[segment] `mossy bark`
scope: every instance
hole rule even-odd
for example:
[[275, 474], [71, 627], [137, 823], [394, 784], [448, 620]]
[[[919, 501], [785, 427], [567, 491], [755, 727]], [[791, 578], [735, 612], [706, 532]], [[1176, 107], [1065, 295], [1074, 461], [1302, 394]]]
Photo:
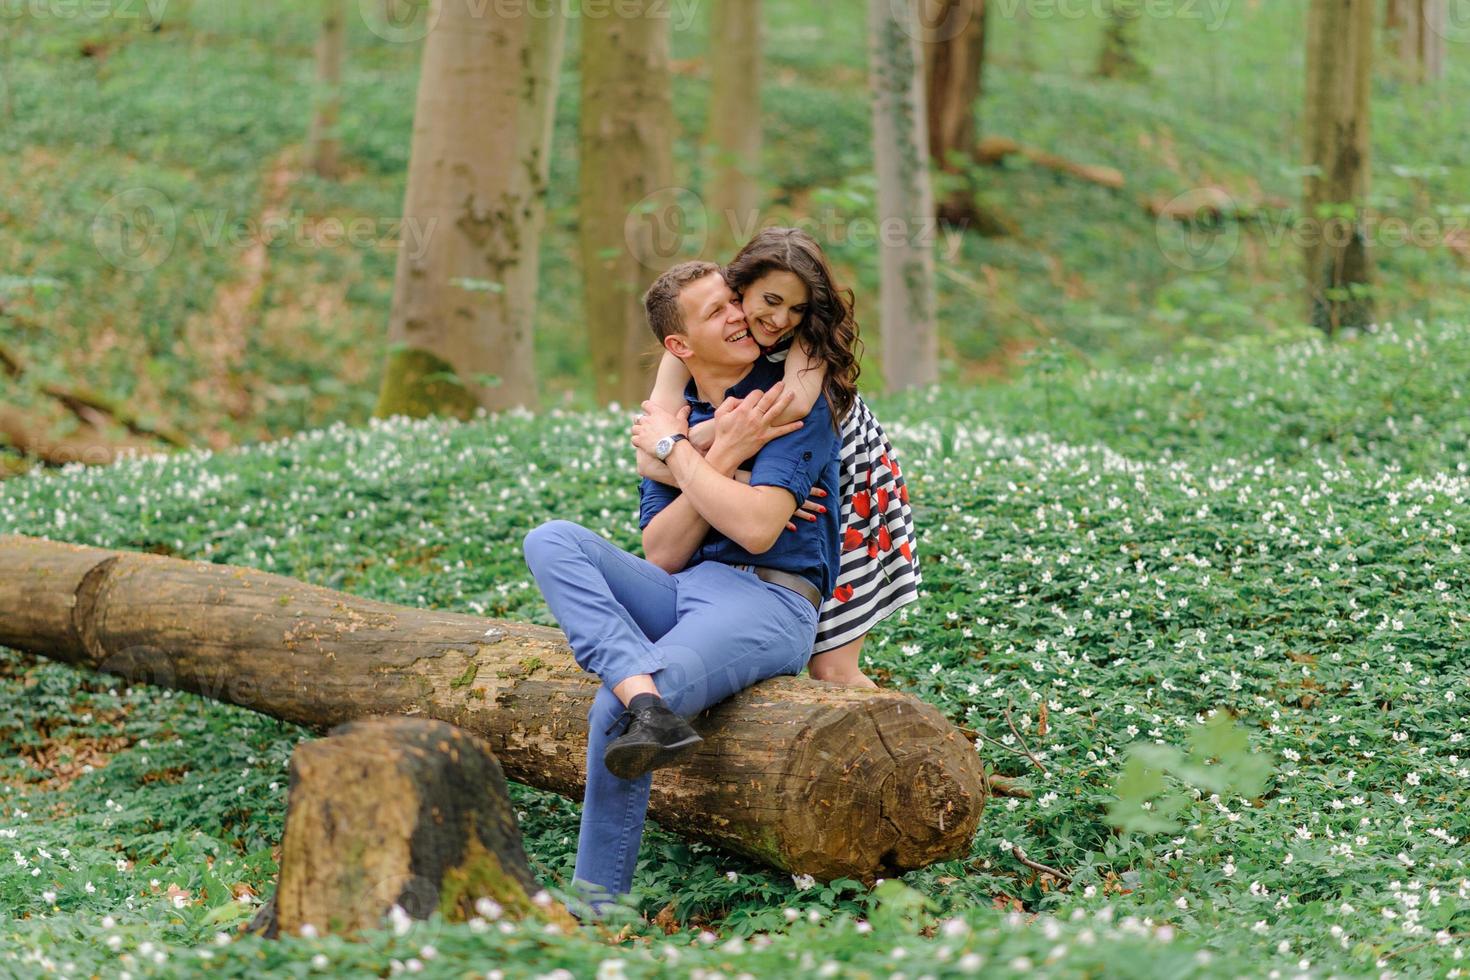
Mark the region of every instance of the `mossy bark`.
[[[466, 414], [466, 405], [498, 410], [537, 404], [534, 328], [551, 125], [565, 26], [562, 5], [551, 4], [543, 11], [516, 4], [483, 4], [473, 0], [445, 0], [434, 5], [424, 49], [388, 334], [390, 352], [375, 414]], [[432, 378], [446, 371], [458, 384], [434, 386]]]
[[435, 414], [465, 419], [472, 418], [479, 403], [458, 379], [451, 365], [429, 351], [415, 348], [400, 348], [390, 352], [383, 374], [375, 416], [384, 418], [399, 414], [419, 418]]

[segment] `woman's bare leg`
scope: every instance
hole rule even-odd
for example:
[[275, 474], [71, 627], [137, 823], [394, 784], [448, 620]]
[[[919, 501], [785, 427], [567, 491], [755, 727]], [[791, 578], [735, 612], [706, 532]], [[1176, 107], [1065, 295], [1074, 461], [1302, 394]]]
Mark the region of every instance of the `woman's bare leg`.
[[807, 667], [813, 680], [827, 681], [852, 686], [878, 688], [877, 684], [863, 673], [859, 666], [859, 656], [866, 634], [844, 645], [812, 656]]

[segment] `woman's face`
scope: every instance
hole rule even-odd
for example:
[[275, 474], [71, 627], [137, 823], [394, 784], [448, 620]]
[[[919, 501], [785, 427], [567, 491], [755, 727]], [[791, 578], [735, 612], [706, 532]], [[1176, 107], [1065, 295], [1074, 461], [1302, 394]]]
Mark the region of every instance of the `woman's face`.
[[769, 272], [748, 284], [742, 293], [741, 303], [753, 336], [761, 346], [770, 347], [801, 323], [808, 308], [809, 296], [805, 283], [793, 273], [784, 270]]

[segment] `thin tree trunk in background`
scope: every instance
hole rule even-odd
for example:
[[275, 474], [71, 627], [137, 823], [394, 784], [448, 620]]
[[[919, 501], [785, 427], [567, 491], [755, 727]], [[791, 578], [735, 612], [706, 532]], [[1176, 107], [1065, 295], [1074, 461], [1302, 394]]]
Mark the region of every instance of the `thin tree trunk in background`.
[[4, 95], [3, 102], [0, 102], [0, 117], [8, 121], [14, 119], [14, 86], [12, 66], [12, 29], [9, 20], [0, 25], [0, 87], [3, 87]]
[[665, 235], [669, 211], [660, 194], [671, 189], [673, 131], [669, 7], [660, 0], [623, 0], [619, 15], [581, 20], [580, 229], [584, 303], [595, 392], [599, 401], [636, 405], [646, 398], [652, 384], [656, 342], [646, 323], [641, 297], [648, 285], [671, 261], [679, 243], [670, 248]]
[[1388, 41], [1407, 77], [1418, 84], [1442, 80], [1444, 73], [1446, 20], [1448, 16], [1447, 0], [1387, 0], [1385, 24]]
[[1370, 115], [1369, 98], [1375, 0], [1312, 0], [1308, 15], [1305, 135], [1304, 215], [1308, 232], [1303, 246], [1311, 323], [1332, 335], [1345, 326], [1364, 327], [1372, 318], [1372, 302], [1366, 291], [1372, 273], [1363, 224], [1363, 208], [1368, 192], [1370, 168]]
[[536, 404], [533, 328], [552, 121], [566, 20], [555, 3], [543, 11], [464, 0], [443, 0], [438, 19], [425, 42], [389, 332], [390, 349], [375, 415], [472, 415], [479, 405], [493, 411]]
[[973, 171], [977, 142], [976, 105], [981, 95], [985, 42], [986, 0], [919, 0], [925, 68], [925, 87], [929, 153], [932, 162], [946, 178], [949, 189], [938, 203], [938, 219], [956, 227], [974, 227], [981, 223]]
[[760, 101], [761, 39], [761, 0], [714, 0], [711, 13], [710, 40], [711, 91], [707, 126], [710, 181], [706, 204], [710, 223], [706, 253], [713, 261], [728, 261], [735, 250], [752, 236], [759, 226], [759, 191], [758, 178], [762, 140], [762, 115]]
[[920, 28], [914, 6], [889, 0], [869, 0], [869, 78], [872, 101], [875, 168], [878, 180], [878, 242], [880, 262], [880, 330], [883, 371], [890, 391], [934, 383], [938, 378], [938, 355], [934, 258], [935, 210], [930, 177]]
[[1098, 76], [1106, 78], [1145, 78], [1148, 72], [1138, 52], [1138, 24], [1143, 12], [1139, 0], [1111, 0], [1096, 72]]
[[340, 172], [340, 142], [337, 128], [341, 102], [341, 79], [345, 42], [343, 0], [321, 0], [322, 18], [316, 49], [317, 78], [309, 141], [309, 160], [314, 173], [327, 178], [336, 178]]

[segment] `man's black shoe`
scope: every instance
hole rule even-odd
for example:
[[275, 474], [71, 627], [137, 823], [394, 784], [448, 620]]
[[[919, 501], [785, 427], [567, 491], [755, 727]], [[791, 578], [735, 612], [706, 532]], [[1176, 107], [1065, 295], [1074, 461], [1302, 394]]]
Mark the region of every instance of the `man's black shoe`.
[[624, 722], [629, 721], [627, 730], [607, 746], [604, 756], [604, 764], [610, 772], [622, 779], [634, 779], [654, 769], [669, 765], [688, 755], [703, 740], [684, 719], [673, 712], [657, 696], [640, 694], [634, 697], [625, 710], [608, 730], [608, 734]]

